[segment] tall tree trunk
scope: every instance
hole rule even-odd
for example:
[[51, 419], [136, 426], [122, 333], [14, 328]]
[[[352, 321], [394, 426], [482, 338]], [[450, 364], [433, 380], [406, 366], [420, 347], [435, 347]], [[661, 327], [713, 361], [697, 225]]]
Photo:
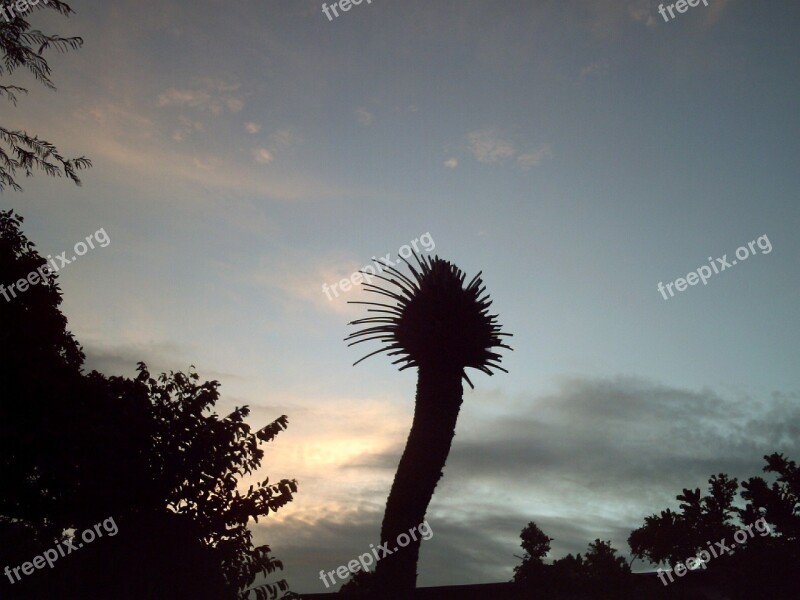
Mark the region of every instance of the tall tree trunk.
[[[462, 400], [462, 368], [435, 368], [422, 366], [418, 367], [418, 380], [413, 424], [388, 499], [381, 534], [381, 542], [393, 553], [384, 557], [382, 552], [376, 566], [376, 585], [383, 597], [407, 597], [416, 586], [416, 568], [421, 537], [416, 528], [425, 521], [425, 515], [449, 453]], [[410, 538], [410, 543], [401, 549], [397, 538], [403, 534]]]

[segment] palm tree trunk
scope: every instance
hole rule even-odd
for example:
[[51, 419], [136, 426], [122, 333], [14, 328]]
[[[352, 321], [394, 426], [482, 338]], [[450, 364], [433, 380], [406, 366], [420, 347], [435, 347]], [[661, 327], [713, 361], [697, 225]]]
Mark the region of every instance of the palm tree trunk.
[[[416, 569], [421, 537], [416, 527], [424, 522], [427, 509], [449, 453], [462, 400], [462, 370], [458, 368], [436, 368], [419, 366], [417, 392], [413, 424], [388, 498], [380, 539], [392, 553], [380, 559], [376, 566], [376, 584], [383, 597], [403, 597], [416, 587]], [[398, 537], [405, 533], [411, 542], [405, 547], [399, 547]]]

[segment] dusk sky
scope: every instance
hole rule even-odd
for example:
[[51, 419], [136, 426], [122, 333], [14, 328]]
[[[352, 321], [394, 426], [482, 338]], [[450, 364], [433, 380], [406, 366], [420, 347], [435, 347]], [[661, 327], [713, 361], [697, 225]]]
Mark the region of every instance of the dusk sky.
[[[351, 366], [377, 345], [348, 348], [343, 340], [365, 309], [346, 301], [371, 299], [359, 289], [328, 299], [323, 289], [410, 243], [457, 264], [471, 278], [480, 271], [514, 351], [503, 353], [504, 373], [470, 372], [452, 450], [426, 517], [434, 536], [421, 544], [419, 586], [508, 581], [520, 559], [519, 533], [532, 520], [554, 539], [550, 560], [581, 551], [600, 537], [628, 556], [627, 536], [649, 515], [677, 505], [675, 495], [722, 471], [740, 479], [760, 474], [764, 455], [777, 451], [800, 460], [800, 235], [800, 38], [797, 0], [707, 0], [666, 22], [651, 0], [542, 0], [528, 3], [475, 0], [371, 0], [328, 20], [318, 0], [73, 1], [71, 18], [40, 10], [30, 20], [45, 32], [84, 37], [83, 49], [48, 56], [57, 90], [53, 93], [19, 70], [12, 83], [30, 88], [17, 107], [2, 103], [3, 125], [41, 135], [68, 157], [88, 156], [95, 166], [81, 173], [83, 187], [39, 174], [19, 180], [24, 192], [0, 192], [0, 208], [13, 208], [26, 219], [22, 228], [43, 256], [56, 255], [103, 228], [112, 242], [80, 256], [60, 273], [64, 314], [87, 355], [87, 369], [132, 376], [140, 359], [154, 372], [196, 368], [201, 378], [221, 381], [220, 415], [247, 403], [253, 428], [288, 414], [289, 428], [268, 445], [261, 477], [298, 479], [296, 500], [254, 527], [256, 542], [269, 542], [295, 592], [326, 591], [318, 573], [345, 564], [378, 543], [386, 498], [411, 424], [416, 380], [414, 369], [399, 372], [383, 354]], [[673, 282], [725, 257], [730, 266], [692, 285]]]

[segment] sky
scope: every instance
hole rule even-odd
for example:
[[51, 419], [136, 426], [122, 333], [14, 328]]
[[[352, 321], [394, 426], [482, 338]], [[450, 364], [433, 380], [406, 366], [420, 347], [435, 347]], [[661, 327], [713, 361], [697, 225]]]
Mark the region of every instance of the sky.
[[[685, 487], [705, 489], [712, 473], [744, 478], [760, 474], [764, 455], [777, 451], [800, 459], [799, 318], [800, 141], [798, 3], [792, 0], [709, 0], [666, 21], [650, 0], [544, 0], [529, 3], [480, 0], [372, 0], [329, 19], [313, 0], [75, 1], [70, 19], [39, 10], [30, 19], [42, 31], [84, 37], [80, 51], [48, 55], [57, 91], [51, 92], [20, 71], [10, 81], [31, 90], [16, 106], [2, 106], [3, 126], [37, 133], [69, 157], [87, 156], [94, 162], [80, 186], [41, 174], [20, 180], [24, 192], [0, 191], [0, 205], [24, 216], [24, 231], [44, 256], [59, 254], [102, 228], [111, 243], [90, 250], [60, 271], [64, 315], [87, 355], [87, 369], [130, 376], [141, 359], [155, 372], [189, 369], [221, 382], [220, 414], [247, 403], [254, 428], [288, 414], [290, 427], [267, 447], [261, 477], [298, 479], [295, 501], [253, 527], [256, 542], [269, 543], [296, 592], [326, 591], [318, 571], [336, 569], [378, 543], [385, 501], [412, 421], [416, 373], [396, 370], [381, 354], [353, 366], [371, 347], [347, 347], [348, 322], [366, 314], [349, 300], [370, 300], [362, 290], [323, 292], [380, 256], [394, 261], [405, 244], [454, 262], [470, 277], [480, 272], [514, 350], [503, 354], [504, 373], [470, 375], [450, 456], [426, 517], [433, 535], [420, 549], [419, 586], [508, 581], [520, 559], [519, 532], [532, 520], [554, 539], [548, 560], [584, 551], [598, 537], [628, 556], [627, 537], [647, 516], [678, 504], [674, 497]], [[706, 266], [706, 281], [675, 282]]]

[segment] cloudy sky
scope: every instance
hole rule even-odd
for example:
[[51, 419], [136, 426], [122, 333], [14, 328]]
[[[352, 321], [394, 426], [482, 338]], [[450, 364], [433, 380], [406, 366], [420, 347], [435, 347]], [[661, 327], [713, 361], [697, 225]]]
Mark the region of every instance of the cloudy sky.
[[[346, 347], [347, 322], [363, 313], [347, 303], [364, 295], [353, 289], [329, 300], [323, 290], [387, 252], [393, 262], [402, 246], [427, 235], [433, 253], [456, 262], [470, 276], [480, 271], [515, 350], [503, 358], [509, 374], [471, 375], [447, 468], [427, 514], [434, 535], [420, 550], [419, 585], [508, 581], [520, 555], [519, 532], [532, 519], [555, 539], [550, 559], [581, 551], [598, 536], [627, 554], [626, 536], [647, 516], [671, 505], [683, 487], [702, 487], [713, 472], [745, 477], [759, 473], [764, 454], [779, 450], [799, 460], [800, 218], [800, 157], [798, 3], [793, 0], [710, 0], [666, 22], [650, 0], [544, 0], [524, 3], [481, 0], [372, 0], [328, 20], [317, 0], [74, 1], [70, 20], [38, 10], [31, 21], [45, 31], [84, 37], [82, 50], [50, 57], [58, 92], [50, 92], [21, 73], [12, 82], [32, 90], [17, 106], [3, 105], [3, 125], [38, 133], [68, 155], [92, 158], [82, 187], [40, 176], [21, 180], [25, 192], [3, 191], [0, 204], [25, 216], [25, 231], [43, 255], [60, 253], [103, 227], [111, 240], [62, 269], [63, 309], [88, 356], [87, 365], [109, 374], [132, 374], [139, 359], [156, 371], [196, 367], [201, 377], [222, 381], [220, 413], [246, 402], [256, 428], [286, 413], [291, 426], [270, 445], [263, 474], [300, 482], [296, 501], [255, 528], [257, 541], [269, 541], [297, 592], [325, 591], [317, 573], [343, 565], [378, 541], [384, 504], [411, 421], [416, 373], [398, 372], [381, 355], [352, 367], [365, 350]], [[672, 296], [657, 289], [724, 256], [731, 266]]]

